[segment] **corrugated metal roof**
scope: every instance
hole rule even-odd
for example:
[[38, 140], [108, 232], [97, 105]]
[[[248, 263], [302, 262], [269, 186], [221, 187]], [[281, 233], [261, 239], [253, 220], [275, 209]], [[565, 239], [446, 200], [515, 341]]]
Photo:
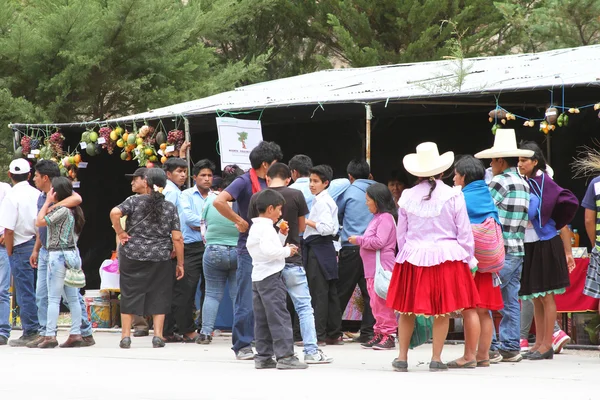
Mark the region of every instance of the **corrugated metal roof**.
[[465, 59], [462, 65], [469, 71], [460, 88], [456, 86], [456, 71], [460, 69], [457, 60], [449, 60], [359, 68], [325, 70], [308, 74], [250, 85], [216, 95], [107, 121], [118, 122], [215, 113], [220, 110], [238, 111], [299, 105], [364, 102], [369, 103], [381, 101], [412, 100], [434, 97], [464, 96], [512, 91], [521, 91], [564, 86], [568, 87], [600, 85], [600, 45], [556, 50], [533, 54], [523, 54]]

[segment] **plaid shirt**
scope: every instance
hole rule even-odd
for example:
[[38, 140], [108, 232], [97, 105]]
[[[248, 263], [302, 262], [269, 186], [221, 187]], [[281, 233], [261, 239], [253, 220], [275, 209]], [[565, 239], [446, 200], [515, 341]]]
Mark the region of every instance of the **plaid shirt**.
[[528, 221], [528, 209], [530, 197], [529, 193], [530, 191], [529, 186], [525, 180], [518, 174], [517, 169], [513, 167], [506, 170], [501, 174], [494, 176], [489, 184], [489, 188], [493, 199], [499, 211], [499, 217], [502, 227], [506, 253], [517, 256], [524, 256], [524, 240], [525, 232]]

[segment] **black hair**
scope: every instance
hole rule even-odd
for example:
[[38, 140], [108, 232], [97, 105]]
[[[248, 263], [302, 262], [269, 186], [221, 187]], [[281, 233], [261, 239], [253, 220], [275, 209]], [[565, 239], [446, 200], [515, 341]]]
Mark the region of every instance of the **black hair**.
[[175, 157], [170, 157], [172, 158], [168, 158], [166, 162], [164, 163], [163, 168], [165, 172], [173, 172], [178, 168], [182, 168], [187, 169], [188, 167], [187, 161], [183, 159]]
[[[57, 201], [61, 201], [71, 196], [73, 192], [72, 182], [66, 177], [59, 176], [52, 179], [52, 187], [55, 193]], [[74, 229], [75, 233], [79, 235], [82, 231], [85, 223], [85, 218], [82, 210], [80, 206], [75, 206], [71, 211], [75, 220], [75, 224]]]
[[435, 189], [437, 185], [437, 179], [441, 179], [441, 178], [443, 174], [439, 174], [441, 175], [429, 177], [419, 177], [418, 179], [418, 183], [420, 183], [426, 181], [428, 182], [430, 186], [430, 190], [428, 194], [422, 198], [427, 201], [431, 199], [432, 194]]
[[517, 157], [498, 157], [501, 158], [507, 163], [509, 167], [516, 167], [518, 166], [519, 158]]
[[533, 171], [534, 175], [538, 170], [540, 170], [546, 173], [547, 165], [545, 158], [541, 149], [536, 142], [530, 141], [521, 142], [519, 148], [525, 150], [531, 150], [535, 152], [529, 159], [537, 161], [537, 165], [534, 167]]
[[327, 165], [323, 164], [314, 167], [309, 170], [310, 174], [314, 174], [318, 176], [321, 181], [323, 183], [327, 181], [328, 183], [327, 187], [329, 187], [329, 183], [330, 183], [333, 177], [333, 171], [331, 167]]
[[228, 165], [223, 169], [222, 174], [222, 179], [220, 189], [224, 189], [230, 185], [237, 177], [244, 174], [244, 171], [236, 164], [231, 164], [233, 165]]
[[16, 174], [12, 174], [10, 175], [12, 180], [16, 183], [27, 181], [30, 175], [30, 172], [26, 172], [28, 173]]
[[42, 176], [46, 176], [50, 179], [60, 176], [60, 170], [58, 165], [56, 162], [49, 160], [41, 160], [35, 164], [35, 170], [38, 174]]
[[455, 172], [463, 176], [465, 185], [478, 180], [485, 180], [485, 168], [482, 161], [470, 155], [464, 155], [456, 160], [454, 167]]
[[223, 180], [221, 176], [217, 175], [213, 175], [213, 181], [212, 183], [211, 190], [220, 190], [222, 185]]
[[285, 200], [283, 196], [275, 190], [269, 189], [265, 189], [260, 191], [256, 199], [255, 207], [259, 214], [265, 213], [269, 206], [273, 206], [275, 208], [279, 206], [283, 206], [285, 204]]
[[298, 154], [291, 158], [288, 164], [291, 171], [296, 170], [301, 177], [306, 177], [310, 175], [310, 170], [313, 166], [313, 163], [310, 157], [302, 154]]
[[264, 161], [270, 164], [274, 161], [283, 159], [283, 154], [279, 145], [274, 142], [261, 141], [250, 153], [249, 158], [252, 169], [259, 169]]
[[397, 208], [392, 195], [390, 191], [387, 186], [381, 183], [374, 183], [369, 186], [366, 191], [367, 195], [375, 202], [377, 209], [377, 213], [388, 213], [392, 215], [396, 221], [398, 217]]
[[347, 174], [351, 176], [355, 179], [368, 179], [370, 175], [370, 167], [366, 160], [362, 159], [357, 159], [350, 161], [348, 165], [346, 170]]
[[267, 176], [272, 179], [279, 178], [283, 180], [290, 179], [291, 177], [291, 172], [289, 167], [284, 163], [276, 163], [272, 165], [271, 166], [267, 172]]
[[397, 181], [405, 185], [406, 186], [408, 186], [409, 179], [408, 178], [405, 171], [404, 170], [396, 169], [397, 170], [392, 170], [389, 175], [387, 181], [387, 183], [395, 181]]
[[207, 159], [202, 159], [193, 165], [192, 172], [192, 176], [197, 176], [203, 168], [204, 169], [209, 169], [214, 174], [216, 167], [214, 163], [211, 160]]
[[145, 171], [145, 178], [150, 190], [150, 199], [146, 203], [144, 213], [150, 214], [150, 218], [158, 219], [161, 216], [163, 205], [165, 198], [161, 192], [154, 189], [155, 185], [160, 188], [165, 188], [167, 181], [166, 172], [158, 168], [150, 168]]

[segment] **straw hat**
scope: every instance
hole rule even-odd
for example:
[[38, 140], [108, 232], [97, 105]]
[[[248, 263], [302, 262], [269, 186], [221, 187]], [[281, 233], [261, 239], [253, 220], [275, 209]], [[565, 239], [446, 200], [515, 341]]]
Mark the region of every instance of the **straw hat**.
[[475, 157], [481, 159], [515, 157], [532, 157], [534, 153], [532, 150], [522, 150], [518, 148], [514, 129], [497, 129], [494, 140], [494, 145], [490, 148], [475, 154]]
[[424, 142], [416, 147], [416, 153], [409, 154], [404, 157], [403, 162], [405, 169], [411, 174], [418, 177], [430, 177], [435, 176], [445, 171], [451, 167], [454, 161], [454, 153], [450, 151], [445, 153], [440, 156], [436, 143], [430, 142]]

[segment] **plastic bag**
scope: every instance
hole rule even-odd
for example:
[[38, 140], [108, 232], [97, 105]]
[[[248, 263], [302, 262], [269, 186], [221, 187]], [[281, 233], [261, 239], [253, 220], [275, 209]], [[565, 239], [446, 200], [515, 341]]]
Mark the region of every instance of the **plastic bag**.
[[411, 338], [409, 348], [412, 349], [421, 345], [432, 339], [433, 322], [433, 318], [420, 315], [416, 317], [415, 322], [414, 329]]

